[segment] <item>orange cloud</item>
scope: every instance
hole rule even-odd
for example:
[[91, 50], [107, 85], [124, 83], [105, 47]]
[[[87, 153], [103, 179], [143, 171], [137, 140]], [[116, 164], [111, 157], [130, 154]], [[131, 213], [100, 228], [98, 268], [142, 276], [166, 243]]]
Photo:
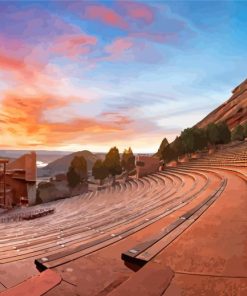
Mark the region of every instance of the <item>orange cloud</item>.
[[116, 116], [108, 120], [98, 120], [94, 118], [75, 117], [70, 120], [59, 122], [48, 120], [44, 116], [47, 111], [69, 106], [73, 99], [65, 98], [59, 98], [53, 95], [45, 94], [38, 94], [35, 96], [22, 95], [13, 93], [7, 93], [1, 102], [0, 120], [2, 141], [0, 147], [48, 147], [61, 146], [72, 143], [79, 143], [83, 144], [83, 139], [89, 138], [91, 142], [93, 138], [97, 140], [97, 136], [102, 134], [107, 135], [115, 135], [125, 129], [125, 125], [129, 123], [128, 118], [123, 116]]
[[102, 22], [109, 25], [118, 27], [123, 29], [127, 29], [128, 28], [128, 24], [127, 23], [120, 14], [117, 13], [113, 10], [109, 8], [103, 6], [97, 5], [90, 5], [86, 7], [85, 14], [87, 18], [101, 21]]

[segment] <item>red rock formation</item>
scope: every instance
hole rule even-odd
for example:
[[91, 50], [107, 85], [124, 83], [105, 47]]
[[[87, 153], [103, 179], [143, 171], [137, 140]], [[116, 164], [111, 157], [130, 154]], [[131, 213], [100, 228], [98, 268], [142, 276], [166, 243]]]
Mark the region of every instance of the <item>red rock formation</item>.
[[247, 123], [247, 79], [232, 91], [233, 94], [229, 100], [228, 100], [213, 111], [197, 124], [196, 126], [201, 128], [206, 126], [210, 123], [217, 123], [221, 121], [226, 121], [230, 129], [234, 128], [237, 124], [243, 124]]

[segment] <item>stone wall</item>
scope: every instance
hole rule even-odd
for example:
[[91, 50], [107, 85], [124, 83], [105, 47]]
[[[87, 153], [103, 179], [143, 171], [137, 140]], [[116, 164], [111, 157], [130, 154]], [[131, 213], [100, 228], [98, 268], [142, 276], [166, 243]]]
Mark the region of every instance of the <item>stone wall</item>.
[[41, 182], [38, 187], [37, 194], [37, 198], [38, 202], [40, 202], [44, 203], [52, 201], [82, 194], [88, 191], [88, 184], [81, 184], [75, 188], [71, 190], [68, 186], [67, 180], [59, 181], [54, 180], [50, 182]]
[[160, 161], [158, 157], [154, 157], [145, 155], [138, 155], [136, 158], [136, 165], [137, 177], [139, 178], [156, 172], [159, 171], [160, 163]]

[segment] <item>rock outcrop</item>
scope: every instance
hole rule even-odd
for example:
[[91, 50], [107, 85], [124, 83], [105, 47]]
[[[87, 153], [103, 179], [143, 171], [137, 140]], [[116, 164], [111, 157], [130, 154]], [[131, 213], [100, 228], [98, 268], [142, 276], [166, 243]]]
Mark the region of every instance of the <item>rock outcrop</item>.
[[243, 124], [247, 123], [247, 79], [233, 90], [231, 98], [207, 115], [204, 119], [199, 122], [196, 126], [201, 128], [206, 126], [210, 123], [217, 123], [221, 121], [226, 121], [230, 129], [232, 129], [239, 124]]

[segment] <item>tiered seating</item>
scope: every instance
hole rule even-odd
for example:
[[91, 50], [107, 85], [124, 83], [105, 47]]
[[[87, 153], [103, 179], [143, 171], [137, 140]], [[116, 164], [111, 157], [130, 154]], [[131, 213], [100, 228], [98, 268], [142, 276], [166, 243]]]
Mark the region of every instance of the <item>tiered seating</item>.
[[[38, 268], [42, 270], [59, 266], [114, 244], [139, 232], [144, 231], [142, 243], [137, 242], [127, 251], [123, 249], [122, 257], [128, 266], [133, 268], [133, 264], [139, 268], [156, 257], [159, 253], [197, 220], [214, 202], [221, 194], [228, 182], [223, 173], [226, 169], [246, 180], [246, 152], [247, 142], [241, 145], [216, 152], [213, 156], [208, 156], [182, 164], [177, 167], [168, 168], [164, 171], [139, 179], [133, 179], [125, 183], [120, 183], [114, 187], [109, 187], [99, 191], [90, 192], [79, 196], [49, 203], [49, 208], [54, 209], [54, 214], [30, 221], [10, 221], [7, 229], [5, 224], [0, 224], [0, 263], [4, 264], [30, 258], [34, 259]], [[25, 215], [30, 209], [17, 209], [13, 215]], [[43, 211], [48, 205], [39, 205], [32, 208], [33, 211]], [[144, 230], [157, 225], [152, 235], [146, 234]], [[1, 216], [5, 219], [11, 215], [6, 213]], [[147, 268], [148, 272], [152, 273], [152, 268]]]
[[[102, 191], [87, 194], [67, 200], [59, 201], [51, 203], [57, 212], [54, 215], [45, 217], [30, 224], [27, 222], [21, 224], [21, 231], [16, 234], [16, 223], [9, 224], [8, 230], [3, 232], [0, 250], [0, 262], [4, 263], [31, 257], [42, 257], [36, 261], [38, 265], [45, 262], [47, 266], [54, 266], [53, 262], [58, 260], [63, 261], [67, 261], [73, 254], [73, 258], [89, 252], [96, 248], [111, 244], [145, 227], [163, 217], [171, 212], [173, 207], [179, 207], [182, 205], [181, 200], [195, 190], [195, 183], [205, 184], [206, 180], [205, 176], [200, 175], [194, 176], [188, 173], [168, 173], [166, 174], [158, 174], [144, 178], [140, 180], [134, 180], [124, 185]], [[185, 183], [190, 184], [188, 188], [184, 188]], [[167, 213], [164, 214], [164, 207], [167, 206]], [[118, 195], [121, 190], [121, 197]], [[179, 191], [183, 193], [179, 195]], [[45, 253], [45, 257], [41, 256]]]
[[14, 214], [10, 215], [6, 215], [6, 217], [0, 219], [0, 222], [3, 223], [15, 221], [30, 220], [42, 217], [54, 213], [54, 208], [42, 208], [40, 209], [32, 210], [28, 212], [21, 212]]
[[122, 254], [122, 258], [128, 266], [136, 268], [136, 266], [143, 266], [152, 259], [177, 237], [186, 229], [192, 225], [210, 206], [220, 195], [226, 186], [227, 180], [217, 172], [214, 172], [213, 168], [220, 168], [224, 170], [224, 167], [238, 167], [232, 171], [239, 174], [241, 178], [247, 180], [246, 175], [246, 169], [245, 173], [239, 169], [239, 162], [243, 168], [247, 166], [247, 158], [246, 143], [243, 143], [240, 147], [238, 146], [233, 149], [227, 149], [216, 153], [211, 157], [205, 157], [201, 159], [194, 160], [189, 163], [184, 163], [176, 168], [167, 168], [165, 172], [195, 172], [195, 169], [197, 172], [214, 173], [221, 179], [219, 186], [215, 187], [215, 191], [211, 193], [205, 198], [192, 208], [188, 210], [166, 227], [156, 233], [145, 241], [132, 247], [132, 248]]

